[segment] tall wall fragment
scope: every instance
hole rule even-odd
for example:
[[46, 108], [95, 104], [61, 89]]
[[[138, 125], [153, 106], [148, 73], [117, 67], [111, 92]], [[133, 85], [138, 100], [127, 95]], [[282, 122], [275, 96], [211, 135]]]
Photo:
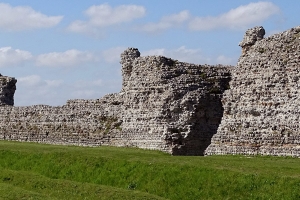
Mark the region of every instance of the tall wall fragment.
[[[275, 155], [294, 156], [300, 157], [300, 94], [300, 27], [293, 28], [287, 31], [262, 39], [261, 37], [257, 40], [256, 34], [264, 33], [261, 27], [256, 27], [247, 31], [243, 41], [240, 43], [243, 49], [243, 53], [238, 62], [237, 66], [232, 72], [232, 80], [230, 83], [230, 90], [225, 91], [222, 101], [224, 108], [224, 115], [217, 132], [213, 137], [211, 145], [206, 149], [206, 155], [219, 154]], [[248, 44], [250, 34], [254, 39]]]
[[120, 141], [120, 146], [134, 146], [142, 148], [156, 149], [168, 152], [174, 155], [203, 155], [205, 149], [210, 143], [211, 137], [215, 134], [223, 114], [223, 109], [221, 103], [222, 94], [229, 85], [231, 67], [221, 66], [196, 65], [177, 61], [161, 56], [151, 56], [141, 57], [137, 49], [133, 48], [129, 48], [121, 55], [121, 59], [123, 75], [123, 85], [121, 95], [124, 102], [124, 107], [122, 121], [122, 138]]

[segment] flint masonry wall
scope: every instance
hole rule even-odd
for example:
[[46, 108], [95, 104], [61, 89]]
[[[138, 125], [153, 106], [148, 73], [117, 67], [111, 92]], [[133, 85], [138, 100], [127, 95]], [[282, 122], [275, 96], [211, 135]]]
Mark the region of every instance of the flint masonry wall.
[[121, 56], [123, 83], [121, 92], [116, 94], [110, 94], [100, 99], [90, 100], [69, 100], [64, 106], [54, 107], [43, 105], [24, 107], [12, 107], [16, 80], [8, 77], [0, 76], [0, 139], [9, 140], [42, 142], [52, 144], [65, 144], [95, 146], [103, 145], [128, 146], [161, 150], [176, 155], [209, 155], [218, 154], [277, 155], [300, 156], [299, 110], [300, 98], [299, 92], [300, 40], [300, 26], [264, 39], [265, 30], [261, 27], [256, 27], [247, 31], [243, 40], [240, 44], [242, 48], [242, 54], [238, 62], [237, 67], [200, 65], [185, 63], [160, 56], [153, 56], [141, 57], [138, 49], [130, 48], [124, 51]]
[[229, 87], [231, 66], [220, 66], [197, 65], [181, 62], [160, 56], [141, 57], [138, 49], [128, 48], [121, 56], [123, 79], [122, 91], [117, 94], [112, 94], [96, 100], [69, 100], [66, 105], [55, 107], [43, 105], [24, 107], [0, 106], [0, 139], [8, 140], [29, 141], [56, 144], [65, 144], [95, 146], [103, 145], [124, 146], [132, 146], [136, 147], [161, 150], [176, 155], [203, 155], [205, 149], [210, 143], [211, 137], [215, 134], [223, 114], [223, 109], [221, 103], [222, 92]]
[[112, 95], [107, 95], [101, 99], [91, 100], [69, 100], [66, 105], [55, 107], [45, 105], [41, 105], [24, 107], [2, 106], [0, 108], [0, 139], [5, 140], [23, 141], [38, 142], [52, 144], [62, 144], [88, 146], [111, 145], [113, 144], [114, 136], [121, 131], [120, 124], [121, 126], [120, 115], [120, 102], [118, 102], [117, 94], [110, 94]]
[[121, 55], [121, 59], [123, 78], [123, 85], [121, 93], [124, 103], [124, 108], [122, 118], [122, 138], [121, 143], [131, 146], [153, 149], [157, 149], [168, 152], [175, 155], [203, 155], [205, 149], [210, 143], [211, 137], [215, 134], [223, 114], [223, 109], [221, 103], [222, 92], [228, 88], [230, 79], [230, 71], [231, 67], [221, 66], [195, 65], [181, 62], [160, 56], [153, 56], [141, 57], [137, 49], [129, 48]]
[[232, 72], [232, 80], [230, 83], [230, 90], [225, 91], [222, 101], [224, 108], [224, 115], [217, 132], [213, 137], [211, 145], [206, 150], [206, 155], [219, 154], [275, 155], [294, 156], [300, 157], [300, 129], [299, 125], [300, 117], [300, 79], [300, 27], [293, 28], [287, 31], [263, 39], [264, 31], [262, 27], [256, 27], [247, 31], [243, 41], [239, 44], [243, 49], [243, 53], [238, 62], [237, 66]]

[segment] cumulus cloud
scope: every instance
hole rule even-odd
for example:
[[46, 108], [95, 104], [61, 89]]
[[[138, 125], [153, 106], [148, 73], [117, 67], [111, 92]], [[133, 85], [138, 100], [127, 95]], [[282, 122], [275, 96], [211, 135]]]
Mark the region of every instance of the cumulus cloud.
[[279, 14], [280, 10], [276, 5], [270, 2], [258, 2], [256, 3], [251, 3], [247, 5], [240, 6], [225, 13], [218, 16], [197, 17], [190, 21], [189, 26], [190, 30], [199, 30], [197, 31], [210, 30], [220, 28], [240, 29], [244, 29], [252, 25], [258, 24], [262, 22], [272, 16], [272, 15]]
[[188, 10], [184, 10], [178, 13], [162, 17], [159, 22], [153, 23], [149, 23], [138, 27], [137, 30], [141, 30], [147, 32], [154, 33], [158, 33], [168, 29], [185, 26], [187, 25], [190, 30], [201, 31], [211, 30], [221, 28], [240, 29], [244, 29], [250, 26], [258, 24], [266, 20], [272, 16], [280, 13], [279, 7], [274, 4], [270, 2], [259, 2], [255, 3], [251, 3], [247, 5], [243, 5], [224, 13], [217, 16], [197, 17], [192, 17]]
[[42, 80], [42, 78], [38, 75], [28, 75], [30, 76], [20, 77], [18, 79], [18, 83], [19, 83], [23, 86], [30, 87], [41, 86], [54, 87], [58, 87], [64, 82], [61, 80]]
[[68, 50], [64, 52], [52, 52], [35, 56], [33, 56], [31, 52], [18, 49], [14, 49], [11, 47], [2, 47], [0, 50], [0, 67], [6, 67], [22, 65], [28, 61], [35, 62], [36, 66], [59, 67], [67, 67], [78, 66], [86, 63], [93, 62], [98, 62], [101, 55], [98, 56], [91, 52], [80, 51], [75, 49]]
[[71, 49], [64, 52], [54, 52], [38, 55], [36, 59], [36, 64], [39, 66], [58, 67], [64, 67], [77, 66], [85, 62], [95, 61], [96, 57], [91, 53], [87, 52], [83, 52], [75, 49]]
[[63, 16], [48, 16], [34, 10], [30, 7], [26, 6], [21, 6], [13, 7], [8, 4], [2, 3], [0, 3], [0, 29], [10, 31], [18, 31], [39, 28], [47, 28], [52, 27], [58, 24], [63, 18]]
[[182, 46], [176, 49], [168, 49], [162, 48], [158, 49], [154, 49], [142, 52], [143, 57], [144, 56], [149, 55], [160, 55], [172, 58], [175, 58], [182, 62], [196, 63], [203, 64], [222, 64], [235, 65], [237, 59], [224, 56], [225, 55], [211, 56], [206, 55], [200, 50], [202, 49], [191, 49], [184, 47], [186, 46]]
[[53, 105], [61, 103], [61, 99], [59, 99], [63, 94], [65, 92], [63, 88], [64, 86], [64, 81], [62, 80], [47, 80], [41, 79], [43, 78], [38, 75], [33, 74], [35, 75], [30, 75], [22, 77], [17, 77], [18, 82], [17, 83], [17, 91], [15, 95], [15, 104], [18, 105], [25, 105], [46, 104]]
[[62, 85], [63, 83], [63, 81], [61, 80], [45, 80], [45, 83], [50, 87], [58, 87]]
[[142, 6], [134, 5], [122, 5], [114, 8], [107, 4], [103, 4], [97, 5], [92, 6], [85, 11], [84, 12], [88, 19], [88, 20], [84, 21], [80, 20], [77, 20], [73, 22], [68, 26], [68, 30], [73, 32], [84, 33], [88, 33], [92, 34], [100, 30], [101, 28], [122, 23], [129, 22], [135, 19], [143, 17], [146, 13], [146, 9]]
[[80, 99], [81, 98], [87, 99], [92, 98], [99, 98], [103, 95], [101, 93], [102, 87], [106, 86], [105, 85], [102, 79], [98, 79], [94, 80], [79, 80], [73, 83], [70, 89], [70, 95], [69, 93], [70, 98]]
[[11, 47], [4, 47], [0, 48], [0, 68], [2, 67], [15, 66], [25, 61], [31, 60], [33, 57], [31, 53], [27, 51], [19, 50], [21, 49], [14, 49]]
[[[80, 80], [73, 82], [68, 83], [62, 80], [52, 79], [53, 80], [44, 79], [39, 75], [34, 74], [30, 75], [21, 77], [17, 77], [17, 91], [15, 97], [15, 104], [19, 106], [22, 105], [35, 105], [39, 104], [54, 105], [62, 105], [66, 103], [67, 99], [81, 99], [79, 98], [88, 99], [92, 99], [99, 98], [104, 95], [102, 90], [105, 86], [102, 79], [87, 80]], [[104, 94], [108, 92], [105, 90]]]
[[[33, 99], [31, 101], [36, 101], [45, 103], [49, 102], [48, 98], [53, 99], [62, 97], [77, 98], [98, 98], [101, 96], [99, 91], [99, 87], [103, 87], [103, 83], [102, 79], [90, 80], [79, 80], [74, 82], [70, 84], [65, 83], [63, 80], [46, 80], [42, 79], [39, 75], [28, 75], [30, 76], [18, 77], [18, 88], [17, 97], [22, 96], [22, 98], [27, 99], [27, 102], [31, 102], [29, 99]], [[54, 103], [50, 101], [50, 105]], [[41, 95], [47, 95], [45, 97]]]
[[184, 46], [182, 46], [176, 49], [168, 49], [162, 48], [158, 49], [154, 49], [143, 52], [142, 53], [143, 57], [145, 55], [160, 55], [172, 58], [175, 58], [182, 62], [201, 63], [207, 63], [207, 59], [201, 56], [202, 54], [200, 49], [189, 49]]
[[41, 80], [41, 77], [37, 75], [29, 75], [31, 76], [22, 77], [18, 78], [18, 81], [21, 85], [30, 87], [34, 86], [38, 86], [43, 85]]
[[116, 47], [112, 48], [105, 50], [102, 52], [102, 56], [105, 61], [109, 63], [116, 63], [120, 61], [120, 54], [127, 48], [123, 47]]
[[177, 27], [181, 25], [185, 22], [190, 19], [190, 15], [189, 11], [185, 10], [183, 11], [182, 11], [177, 14], [175, 14], [167, 16], [162, 17], [160, 21], [156, 23], [149, 23], [144, 25], [144, 26], [138, 28], [140, 29], [147, 32], [160, 32], [170, 28]]

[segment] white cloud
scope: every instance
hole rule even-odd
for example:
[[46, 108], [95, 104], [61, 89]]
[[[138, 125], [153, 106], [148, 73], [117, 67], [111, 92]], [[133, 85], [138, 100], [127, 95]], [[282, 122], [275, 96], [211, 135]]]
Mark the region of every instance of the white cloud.
[[144, 26], [137, 28], [147, 32], [153, 32], [155, 33], [160, 32], [167, 29], [180, 26], [181, 25], [188, 20], [189, 20], [190, 16], [190, 15], [189, 11], [185, 10], [183, 11], [180, 12], [180, 13], [162, 17], [161, 20], [157, 23], [150, 23], [144, 25]]
[[63, 91], [61, 91], [61, 86], [63, 85], [63, 81], [61, 80], [44, 80], [38, 75], [31, 75], [23, 77], [18, 77], [17, 80], [18, 80], [17, 85], [17, 91], [15, 97], [15, 103], [18, 105], [24, 105], [47, 104], [51, 104], [55, 103], [55, 102], [57, 98], [58, 100], [61, 95], [57, 94]]
[[8, 4], [2, 3], [0, 3], [0, 29], [11, 31], [18, 31], [39, 28], [45, 28], [52, 27], [58, 24], [63, 18], [63, 16], [48, 16], [34, 10], [30, 7], [26, 6], [21, 6], [13, 7]]
[[[82, 65], [86, 63], [93, 62], [98, 62], [101, 56], [101, 55], [97, 56], [95, 53], [89, 52], [80, 51], [75, 49], [68, 50], [64, 52], [52, 52], [35, 56], [32, 55], [31, 52], [18, 49], [14, 49], [11, 47], [2, 47], [0, 50], [0, 68], [3, 67], [15, 66], [22, 65], [26, 62], [30, 61], [35, 62], [37, 66], [60, 67], [69, 67]], [[105, 60], [109, 62], [109, 57]]]
[[94, 5], [87, 9], [84, 13], [89, 19], [86, 21], [79, 20], [75, 21], [69, 25], [68, 30], [74, 32], [83, 33], [94, 34], [100, 30], [101, 28], [113, 25], [131, 21], [135, 19], [143, 17], [146, 13], [146, 9], [142, 6], [132, 5], [123, 5], [113, 8], [107, 4], [103, 4], [99, 5]]
[[195, 63], [199, 63], [203, 64], [208, 62], [208, 60], [206, 58], [202, 57], [202, 54], [200, 49], [189, 49], [184, 46], [182, 46], [176, 49], [163, 49], [165, 48], [158, 49], [154, 49], [143, 52], [142, 53], [143, 57], [145, 55], [160, 55], [168, 57], [179, 60], [179, 61], [186, 62]]
[[94, 80], [79, 80], [75, 82], [72, 83], [69, 88], [69, 97], [72, 99], [84, 99], [99, 98], [102, 96], [101, 93], [103, 89], [104, 84], [102, 79], [98, 79]]
[[41, 84], [42, 82], [41, 77], [37, 75], [29, 75], [31, 76], [22, 77], [18, 78], [18, 83], [23, 86], [31, 87], [34, 86], [39, 86], [43, 84]]
[[45, 80], [46, 84], [50, 87], [58, 87], [62, 85], [63, 83], [63, 81], [61, 80]]
[[19, 84], [25, 87], [58, 87], [64, 82], [61, 80], [42, 80], [42, 78], [38, 75], [28, 75], [30, 76], [20, 77], [17, 79]]
[[184, 46], [182, 46], [176, 49], [163, 49], [165, 48], [158, 49], [154, 49], [142, 52], [142, 56], [153, 55], [160, 55], [174, 59], [178, 60], [182, 62], [196, 63], [201, 64], [210, 64], [214, 65], [214, 64], [235, 65], [236, 63], [236, 59], [234, 58], [227, 57], [223, 55], [215, 56], [208, 56], [202, 53], [203, 52], [199, 49], [189, 49]]
[[104, 88], [102, 87], [107, 87], [103, 81], [102, 79], [97, 79], [95, 80], [79, 80], [73, 83], [71, 87], [70, 88], [70, 93], [69, 95], [71, 99], [92, 99], [99, 98], [103, 95], [102, 93]]
[[229, 11], [218, 16], [196, 17], [192, 17], [189, 11], [185, 10], [180, 12], [176, 14], [171, 15], [162, 17], [159, 22], [155, 23], [149, 23], [142, 26], [137, 27], [136, 29], [152, 33], [159, 33], [165, 30], [172, 28], [181, 27], [187, 25], [190, 30], [198, 30], [196, 31], [211, 30], [221, 28], [240, 29], [244, 29], [250, 27], [248, 26], [256, 25], [266, 20], [272, 16], [280, 13], [279, 7], [274, 4], [270, 2], [259, 2], [255, 3], [251, 3], [247, 5], [243, 5]]
[[3, 47], [1, 48], [0, 49], [0, 67], [15, 66], [25, 61], [31, 60], [33, 56], [32, 55], [30, 52], [21, 50], [19, 49], [14, 49], [11, 47]]
[[190, 30], [196, 30], [200, 31], [205, 30], [210, 30], [220, 28], [240, 29], [244, 29], [252, 25], [258, 24], [262, 22], [272, 16], [272, 15], [279, 14], [280, 10], [276, 5], [270, 2], [258, 2], [256, 3], [251, 3], [247, 5], [240, 6], [234, 9], [233, 9], [226, 13], [219, 15], [220, 16], [197, 17], [190, 21], [189, 26]]
[[102, 79], [88, 80], [80, 80], [75, 82], [67, 83], [62, 80], [44, 80], [40, 75], [32, 75], [21, 77], [17, 77], [17, 91], [15, 97], [15, 105], [35, 105], [39, 104], [54, 105], [62, 105], [66, 103], [67, 99], [76, 99], [80, 98], [87, 99], [93, 98], [91, 99], [100, 98], [103, 94], [103, 89], [98, 89], [104, 86]]
[[120, 61], [120, 54], [127, 48], [123, 47], [116, 47], [112, 48], [105, 50], [102, 52], [102, 56], [105, 61], [109, 63], [116, 63]]
[[22, 77], [17, 77], [18, 82], [17, 83], [17, 90], [15, 96], [15, 104], [18, 105], [31, 105], [42, 104], [57, 105], [62, 102], [60, 98], [64, 96], [65, 92], [64, 88], [65, 86], [64, 81], [62, 80], [46, 80], [42, 79], [39, 75], [33, 74], [35, 75], [30, 75]]
[[71, 49], [64, 52], [53, 52], [45, 54], [38, 55], [36, 59], [36, 64], [39, 66], [59, 67], [64, 67], [77, 66], [85, 62], [95, 61], [96, 59], [95, 55], [91, 53], [87, 52], [83, 52], [75, 49]]
[[168, 56], [165, 54], [169, 54], [165, 52], [168, 51], [164, 48], [159, 48], [161, 49], [152, 49], [142, 52], [141, 53], [142, 56], [148, 56], [157, 55]]
[[124, 22], [127, 22], [137, 18], [143, 17], [145, 13], [145, 8], [141, 6], [133, 5], [122, 5], [115, 8], [113, 8], [107, 4], [101, 4], [103, 5], [89, 7], [89, 9], [85, 11], [86, 15], [90, 18], [90, 23], [96, 26], [103, 27], [103, 26], [107, 26]]

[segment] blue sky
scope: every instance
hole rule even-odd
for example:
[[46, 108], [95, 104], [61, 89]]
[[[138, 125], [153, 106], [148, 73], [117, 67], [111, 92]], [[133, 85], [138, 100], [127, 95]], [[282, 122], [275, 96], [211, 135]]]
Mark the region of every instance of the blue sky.
[[16, 106], [37, 104], [62, 105], [69, 99], [90, 99], [99, 98], [108, 93], [119, 92], [122, 84], [121, 69], [119, 62], [120, 53], [129, 47], [135, 47], [139, 49], [142, 55], [163, 55], [177, 60], [201, 64], [228, 64], [235, 65], [241, 51], [238, 44], [242, 39], [245, 31], [253, 26], [262, 25], [266, 30], [266, 35], [277, 33], [299, 25], [299, 15], [300, 1], [290, 0], [257, 1], [245, 0], [186, 0], [113, 0], [109, 1], [91, 0], [80, 1], [44, 0], [5, 0], [0, 2], [0, 74], [14, 77], [18, 79], [15, 101]]

